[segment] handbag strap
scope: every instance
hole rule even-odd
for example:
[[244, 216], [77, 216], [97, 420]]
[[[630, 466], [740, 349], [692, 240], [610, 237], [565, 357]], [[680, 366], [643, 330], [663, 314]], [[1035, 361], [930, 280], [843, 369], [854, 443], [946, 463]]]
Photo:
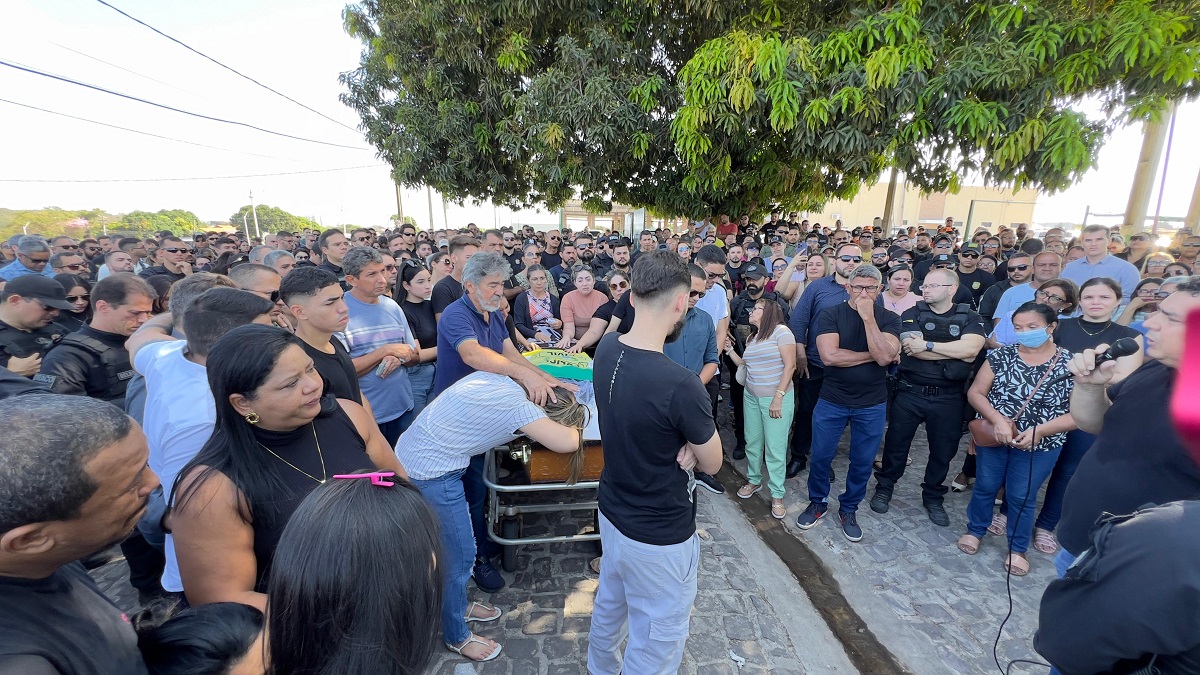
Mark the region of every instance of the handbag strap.
[[1047, 370], [1036, 384], [1018, 411], [1013, 418], [1014, 423], [1022, 415], [1027, 408], [1038, 391], [1049, 377], [1061, 355], [1062, 350], [1056, 347], [1056, 352], [1054, 358], [1048, 363]]

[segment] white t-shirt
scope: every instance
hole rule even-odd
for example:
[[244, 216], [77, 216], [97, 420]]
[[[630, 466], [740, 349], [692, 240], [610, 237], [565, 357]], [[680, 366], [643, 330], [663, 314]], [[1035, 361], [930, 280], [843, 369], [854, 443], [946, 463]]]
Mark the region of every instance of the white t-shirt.
[[[174, 483], [179, 473], [188, 462], [195, 457], [211, 435], [215, 422], [215, 405], [208, 383], [206, 368], [184, 358], [185, 341], [164, 341], [147, 345], [138, 351], [134, 360], [135, 369], [146, 378], [147, 392], [143, 427], [149, 446], [149, 466], [158, 476], [163, 487], [165, 500], [170, 503]], [[165, 547], [166, 565], [162, 580], [163, 589], [174, 592], [183, 591], [174, 552], [172, 535], [167, 534]]]
[[423, 409], [410, 428], [400, 435], [394, 451], [410, 477], [417, 480], [429, 480], [468, 466], [470, 458], [518, 437], [520, 428], [546, 416], [541, 408], [529, 401], [523, 387], [507, 376], [477, 371], [466, 376], [441, 393]]

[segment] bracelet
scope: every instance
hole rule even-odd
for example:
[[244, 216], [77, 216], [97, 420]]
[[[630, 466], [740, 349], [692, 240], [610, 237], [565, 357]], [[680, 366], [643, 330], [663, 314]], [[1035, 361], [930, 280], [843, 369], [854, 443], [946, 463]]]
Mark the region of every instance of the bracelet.
[[776, 395], [783, 396], [787, 395], [786, 394], [786, 392], [782, 390], [776, 390]]

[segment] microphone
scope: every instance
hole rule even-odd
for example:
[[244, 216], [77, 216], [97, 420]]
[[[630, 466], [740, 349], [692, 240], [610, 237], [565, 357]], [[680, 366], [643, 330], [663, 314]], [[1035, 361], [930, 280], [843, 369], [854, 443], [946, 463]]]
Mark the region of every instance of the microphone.
[[[1139, 347], [1135, 339], [1128, 337], [1117, 339], [1106, 351], [1096, 355], [1095, 360], [1096, 367], [1098, 367], [1103, 363], [1115, 360], [1119, 358], [1137, 353], [1139, 351]], [[1049, 384], [1057, 384], [1070, 379], [1074, 376], [1069, 374], [1052, 379]]]

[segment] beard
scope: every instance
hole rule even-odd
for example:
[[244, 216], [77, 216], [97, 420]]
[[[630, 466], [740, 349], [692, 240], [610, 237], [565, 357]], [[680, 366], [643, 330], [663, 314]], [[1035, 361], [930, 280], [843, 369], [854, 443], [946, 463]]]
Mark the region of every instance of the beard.
[[765, 283], [763, 286], [759, 286], [748, 284], [747, 283], [746, 288], [747, 293], [752, 297], [756, 297], [760, 295], [764, 292], [765, 288]]
[[665, 338], [664, 343], [672, 343], [678, 340], [682, 333], [686, 322], [686, 312], [677, 322]]

